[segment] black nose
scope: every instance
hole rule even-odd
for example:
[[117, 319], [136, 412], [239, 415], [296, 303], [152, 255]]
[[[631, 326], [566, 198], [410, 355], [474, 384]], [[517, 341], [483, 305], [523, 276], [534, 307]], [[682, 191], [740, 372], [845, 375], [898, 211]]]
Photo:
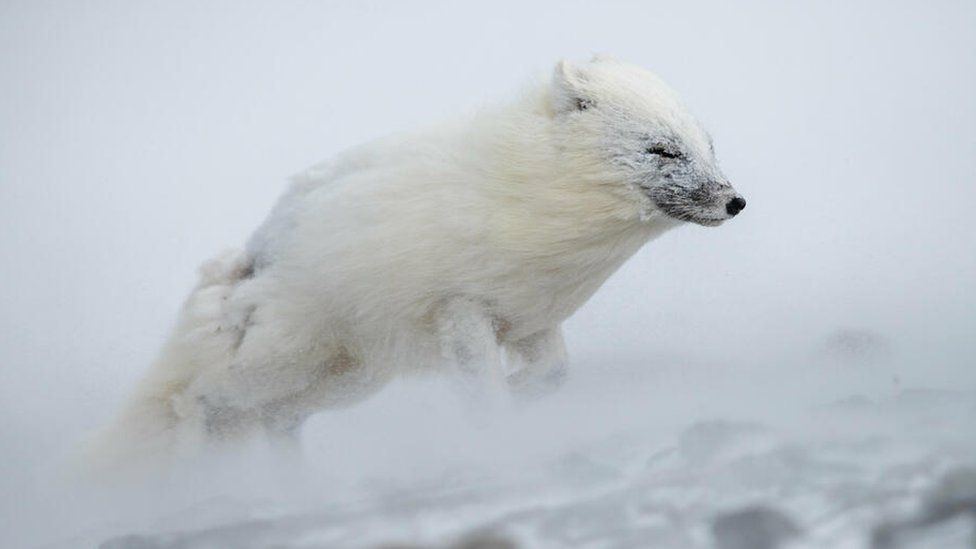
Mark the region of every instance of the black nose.
[[737, 215], [740, 211], [744, 209], [746, 205], [746, 202], [744, 198], [737, 196], [729, 201], [726, 206], [726, 210], [729, 215], [733, 216]]

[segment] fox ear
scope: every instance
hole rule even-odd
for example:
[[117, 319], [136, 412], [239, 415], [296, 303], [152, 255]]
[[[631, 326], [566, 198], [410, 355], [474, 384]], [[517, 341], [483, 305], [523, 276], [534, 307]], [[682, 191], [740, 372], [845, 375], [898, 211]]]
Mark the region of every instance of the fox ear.
[[552, 100], [553, 110], [555, 114], [565, 113], [575, 111], [584, 111], [595, 106], [595, 102], [587, 96], [585, 88], [586, 78], [581, 70], [567, 61], [561, 60], [557, 64], [554, 70], [552, 81]]
[[595, 53], [591, 60], [591, 63], [615, 63], [619, 62], [617, 58], [609, 54], [605, 53]]

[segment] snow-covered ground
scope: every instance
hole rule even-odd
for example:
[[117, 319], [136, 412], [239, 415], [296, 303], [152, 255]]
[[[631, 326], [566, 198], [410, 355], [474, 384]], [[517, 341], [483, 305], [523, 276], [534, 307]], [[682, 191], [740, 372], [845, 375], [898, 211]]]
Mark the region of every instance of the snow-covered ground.
[[819, 380], [797, 378], [797, 371], [703, 364], [629, 363], [584, 367], [558, 395], [511, 411], [500, 410], [496, 421], [475, 426], [459, 415], [447, 389], [434, 382], [404, 382], [361, 407], [320, 416], [308, 427], [305, 463], [283, 462], [257, 445], [235, 456], [216, 456], [157, 482], [86, 493], [54, 485], [39, 501], [26, 502], [17, 521], [47, 535], [45, 547], [163, 548], [366, 547], [659, 547], [663, 548], [862, 547], [973, 547], [976, 537], [976, 392], [902, 387], [893, 381], [871, 394], [842, 392], [852, 369], [884, 376], [890, 357], [839, 356], [814, 352], [805, 366], [820, 368]]
[[[697, 421], [672, 437], [656, 436], [656, 430], [635, 428], [580, 441], [580, 446], [500, 473], [496, 464], [456, 465], [437, 474], [406, 479], [366, 478], [357, 495], [323, 499], [320, 504], [295, 512], [276, 505], [273, 498], [262, 502], [214, 499], [197, 504], [191, 513], [224, 513], [219, 520], [201, 521], [188, 530], [185, 517], [191, 510], [163, 518], [139, 535], [115, 537], [102, 547], [117, 549], [147, 547], [395, 547], [404, 546], [497, 547], [524, 547], [679, 548], [710, 547], [748, 549], [783, 546], [798, 547], [880, 547], [972, 548], [976, 542], [976, 443], [971, 431], [976, 419], [976, 398], [971, 394], [910, 390], [877, 402], [855, 397], [816, 409], [790, 421], [770, 419], [767, 423], [721, 419]], [[947, 497], [955, 482], [962, 483], [965, 510], [925, 520]], [[883, 533], [890, 531], [891, 545], [882, 545]]]
[[[253, 4], [218, 0], [211, 2], [0, 2], [0, 419], [0, 547], [360, 547], [430, 545], [549, 547], [771, 547], [780, 538], [801, 547], [903, 547], [972, 547], [976, 417], [976, 185], [976, 2], [847, 2], [843, 3], [725, 2], [284, 2]], [[745, 213], [718, 229], [683, 228], [649, 245], [623, 267], [565, 327], [574, 367], [564, 391], [473, 427], [438, 380], [400, 380], [359, 407], [320, 414], [307, 427], [304, 463], [282, 463], [260, 446], [213, 457], [144, 484], [94, 488], [67, 478], [63, 468], [85, 433], [106, 422], [156, 353], [201, 260], [245, 240], [281, 191], [286, 176], [363, 140], [430, 122], [514, 92], [527, 77], [545, 76], [558, 58], [584, 59], [603, 51], [654, 69], [678, 89], [712, 133], [723, 169], [750, 203]]]

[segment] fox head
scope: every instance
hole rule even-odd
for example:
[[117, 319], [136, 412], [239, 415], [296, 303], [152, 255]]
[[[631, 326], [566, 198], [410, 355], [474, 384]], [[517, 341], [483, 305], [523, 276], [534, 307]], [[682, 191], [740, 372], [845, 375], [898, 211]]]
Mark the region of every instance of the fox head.
[[671, 219], [707, 226], [716, 226], [736, 215], [745, 207], [745, 201], [731, 185], [718, 166], [711, 138], [673, 90], [661, 79], [645, 69], [612, 59], [598, 57], [588, 63], [578, 66], [562, 60], [555, 68], [550, 88], [550, 113], [557, 128], [558, 155], [569, 165], [579, 168], [582, 175], [635, 202], [641, 219], [649, 219], [661, 214]]

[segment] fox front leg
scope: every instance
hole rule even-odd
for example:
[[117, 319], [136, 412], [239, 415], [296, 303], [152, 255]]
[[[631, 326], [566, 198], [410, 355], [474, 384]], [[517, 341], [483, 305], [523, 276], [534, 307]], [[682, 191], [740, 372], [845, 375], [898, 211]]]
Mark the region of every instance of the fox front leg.
[[507, 379], [509, 387], [519, 400], [536, 398], [553, 392], [564, 383], [567, 377], [568, 358], [561, 328], [555, 327], [537, 333], [509, 345], [508, 350], [517, 368]]
[[454, 381], [467, 405], [486, 410], [496, 407], [500, 400], [506, 400], [504, 365], [504, 353], [498, 341], [498, 323], [485, 304], [473, 299], [463, 298], [454, 298], [442, 304], [437, 310], [434, 323], [442, 358], [453, 372]]

